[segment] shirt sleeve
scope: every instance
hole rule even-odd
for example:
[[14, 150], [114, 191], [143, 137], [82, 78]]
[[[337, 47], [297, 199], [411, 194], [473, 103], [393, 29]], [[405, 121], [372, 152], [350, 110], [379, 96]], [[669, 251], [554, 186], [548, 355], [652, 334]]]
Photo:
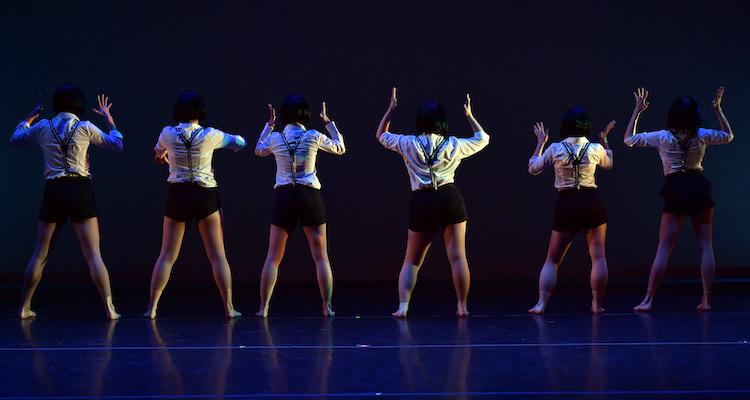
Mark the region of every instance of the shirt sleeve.
[[482, 131], [475, 132], [473, 137], [469, 138], [457, 138], [457, 154], [455, 154], [461, 158], [468, 157], [478, 152], [487, 146], [489, 143], [490, 136], [486, 133]]
[[270, 146], [270, 136], [273, 131], [273, 127], [272, 127], [267, 124], [266, 123], [263, 129], [256, 144], [255, 150], [255, 154], [259, 156], [264, 157], [272, 153]]
[[237, 152], [241, 150], [246, 146], [246, 142], [244, 138], [239, 135], [231, 134], [227, 133], [215, 128], [207, 128], [214, 144], [215, 148], [219, 149], [224, 148], [228, 149], [233, 150]]
[[18, 124], [15, 130], [10, 139], [10, 144], [15, 146], [20, 145], [25, 145], [30, 144], [36, 142], [36, 138], [38, 135], [38, 123], [30, 127], [26, 121], [22, 121], [22, 122]]
[[554, 162], [555, 154], [553, 148], [558, 143], [553, 143], [545, 150], [541, 156], [534, 155], [529, 159], [528, 168], [529, 173], [533, 175], [538, 175], [545, 169], [551, 166]]
[[328, 136], [318, 133], [317, 138], [317, 146], [321, 149], [329, 153], [340, 155], [345, 153], [346, 149], [342, 135], [338, 131], [335, 123], [332, 121], [325, 126], [330, 136], [330, 139]]
[[395, 134], [388, 132], [383, 132], [380, 137], [379, 142], [386, 148], [394, 151], [398, 153], [401, 153], [400, 143], [405, 136], [400, 134]]
[[117, 130], [111, 130], [108, 134], [103, 132], [95, 125], [88, 121], [82, 121], [81, 124], [85, 130], [90, 142], [91, 143], [109, 150], [115, 151], [119, 151], [123, 150], [123, 135]]
[[711, 129], [699, 129], [699, 134], [701, 141], [708, 145], [719, 145], [726, 144], [730, 142], [734, 139], [733, 133], [730, 133], [719, 130]]
[[597, 165], [602, 168], [608, 170], [613, 168], [613, 153], [611, 149], [605, 149], [603, 145], [598, 144], [594, 144], [593, 146], [595, 150], [595, 154], [597, 158]]
[[167, 155], [168, 151], [166, 145], [164, 137], [163, 138], [165, 131], [170, 128], [164, 128], [164, 129], [160, 134], [157, 143], [154, 148], [155, 153], [157, 157], [162, 158], [163, 158]]
[[661, 140], [664, 131], [656, 131], [652, 132], [637, 133], [632, 135], [624, 140], [625, 144], [630, 147], [636, 146], [637, 147], [659, 147], [659, 143], [663, 140]]

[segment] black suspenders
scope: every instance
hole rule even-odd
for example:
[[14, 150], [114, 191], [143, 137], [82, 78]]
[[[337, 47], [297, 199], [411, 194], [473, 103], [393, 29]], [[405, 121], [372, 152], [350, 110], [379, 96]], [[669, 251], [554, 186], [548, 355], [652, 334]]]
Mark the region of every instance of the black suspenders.
[[562, 140], [562, 144], [566, 150], [568, 154], [568, 158], [571, 162], [574, 167], [575, 179], [575, 188], [580, 190], [580, 173], [579, 169], [582, 159], [586, 152], [589, 147], [590, 143], [586, 143], [579, 151], [578, 154], [574, 154], [572, 146], [568, 143]]
[[437, 156], [442, 148], [446, 141], [445, 137], [441, 136], [441, 140], [435, 147], [432, 152], [433, 153], [428, 153], [425, 146], [420, 139], [420, 137], [417, 137], [416, 140], [420, 147], [422, 151], [425, 158], [425, 161], [429, 169], [430, 173], [431, 182], [433, 190], [437, 190], [436, 178], [432, 168], [433, 168], [433, 164], [437, 161]]
[[675, 137], [683, 151], [681, 169], [680, 167], [681, 172], [685, 172], [685, 166], [688, 149], [691, 142], [696, 132], [691, 131], [687, 138], [685, 142], [679, 136], [679, 135], [675, 133], [670, 130], [670, 133]]
[[60, 147], [63, 158], [65, 175], [66, 177], [70, 176], [69, 168], [70, 170], [69, 162], [67, 156], [69, 145], [73, 135], [77, 129], [80, 121], [76, 121], [76, 122], [66, 138], [62, 140], [56, 130], [50, 119], [49, 121], [50, 129], [56, 139], [57, 143]]
[[302, 139], [306, 132], [307, 131], [303, 131], [297, 141], [293, 143], [293, 146], [286, 140], [284, 132], [279, 132], [283, 142], [287, 149], [289, 153], [290, 157], [292, 174], [292, 185], [296, 185], [296, 151]]
[[186, 139], [181, 128], [176, 128], [177, 134], [180, 141], [185, 145], [187, 153], [189, 167], [189, 171], [190, 181], [193, 182], [194, 178], [192, 162], [192, 155], [191, 150], [193, 143], [193, 141], [198, 134], [204, 129], [202, 128], [198, 129], [193, 132], [190, 139]]

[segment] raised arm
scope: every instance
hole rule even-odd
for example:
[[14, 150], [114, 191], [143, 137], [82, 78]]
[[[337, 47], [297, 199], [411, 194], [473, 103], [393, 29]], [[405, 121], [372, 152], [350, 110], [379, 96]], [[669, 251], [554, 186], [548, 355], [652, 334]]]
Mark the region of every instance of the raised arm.
[[612, 120], [606, 127], [599, 135], [601, 145], [605, 148], [605, 149], [610, 150], [610, 146], [609, 146], [607, 137], [611, 129], [615, 126], [616, 122], [615, 120]]
[[20, 145], [29, 144], [34, 142], [30, 135], [30, 127], [34, 120], [39, 117], [43, 109], [41, 93], [40, 95], [39, 93], [38, 102], [34, 109], [29, 113], [25, 120], [18, 124], [10, 140], [10, 145]]
[[471, 106], [471, 99], [469, 94], [467, 92], [466, 98], [466, 102], [464, 105], [465, 115], [469, 122], [473, 132], [474, 133], [481, 131], [484, 131], [479, 122], [474, 118]]
[[390, 124], [393, 112], [397, 104], [397, 89], [394, 87], [392, 90], [392, 94], [389, 107], [386, 112], [382, 118], [380, 123], [376, 132], [376, 137], [379, 141], [382, 133], [388, 131]]
[[626, 128], [625, 134], [623, 139], [627, 145], [627, 140], [634, 134], [637, 126], [638, 119], [641, 113], [648, 108], [649, 104], [646, 100], [648, 96], [648, 91], [641, 87], [636, 90], [633, 94], [635, 98], [635, 106], [632, 114], [628, 124]]
[[276, 115], [274, 107], [268, 102], [269, 115], [269, 119], [261, 133], [257, 142], [255, 150], [255, 154], [263, 157], [271, 154], [271, 149], [266, 141], [269, 137], [272, 132], [275, 125], [276, 119]]
[[722, 85], [717, 91], [715, 95], [715, 98], [712, 103], [712, 106], [719, 120], [721, 130], [728, 133], [733, 136], [733, 132], [729, 123], [723, 112], [721, 105], [725, 89]]
[[533, 130], [535, 135], [537, 139], [537, 145], [533, 154], [532, 153], [532, 157], [539, 157], [542, 155], [542, 151], [549, 137], [549, 129], [544, 128], [543, 122], [538, 122], [534, 124]]
[[98, 102], [98, 108], [93, 109], [94, 112], [101, 116], [105, 118], [107, 124], [110, 131], [117, 130], [114, 120], [111, 114], [110, 110], [113, 104], [109, 102], [109, 99], [103, 93], [97, 96]]
[[317, 142], [321, 149], [327, 152], [339, 155], [344, 154], [346, 150], [343, 138], [343, 136], [339, 133], [335, 123], [327, 116], [327, 107], [325, 102], [322, 102], [320, 117], [324, 124], [330, 136], [330, 139], [324, 135], [320, 135], [322, 140], [322, 141]]

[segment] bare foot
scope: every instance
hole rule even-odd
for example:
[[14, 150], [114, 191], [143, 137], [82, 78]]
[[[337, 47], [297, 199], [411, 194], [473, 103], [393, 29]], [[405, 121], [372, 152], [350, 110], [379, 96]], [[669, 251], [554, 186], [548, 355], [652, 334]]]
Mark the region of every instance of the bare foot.
[[392, 312], [392, 316], [399, 318], [406, 318], [408, 313], [409, 303], [407, 302], [401, 302], [397, 311], [393, 313]]
[[591, 310], [593, 314], [600, 314], [605, 312], [605, 311], [602, 307], [598, 307], [592, 306]]
[[21, 308], [17, 316], [21, 319], [35, 318], [37, 315], [33, 310]]
[[156, 309], [152, 308], [148, 308], [147, 310], [142, 316], [146, 318], [153, 319], [156, 317]]
[[327, 304], [323, 304], [323, 315], [327, 317], [331, 317], [335, 316], [335, 312], [333, 310], [331, 305], [326, 303]]
[[242, 314], [242, 313], [236, 310], [232, 309], [232, 310], [226, 312], [225, 316], [228, 318], [237, 318], [241, 316]]
[[268, 312], [268, 308], [266, 307], [261, 307], [259, 311], [254, 314], [256, 317], [263, 318], [267, 318]]
[[639, 312], [650, 312], [652, 309], [652, 298], [647, 297], [637, 306], [634, 307], [633, 310]]
[[534, 307], [528, 310], [528, 313], [533, 314], [544, 314], [546, 303], [539, 301]]
[[108, 320], [117, 320], [121, 318], [121, 315], [113, 310], [108, 310], [106, 314], [107, 314], [106, 316]]
[[466, 304], [460, 302], [457, 304], [457, 308], [456, 315], [460, 317], [465, 317], [469, 316], [469, 313], [467, 309]]
[[698, 311], [703, 312], [707, 312], [711, 310], [711, 307], [708, 301], [707, 302], [705, 298], [704, 299], [701, 304], [697, 306]]

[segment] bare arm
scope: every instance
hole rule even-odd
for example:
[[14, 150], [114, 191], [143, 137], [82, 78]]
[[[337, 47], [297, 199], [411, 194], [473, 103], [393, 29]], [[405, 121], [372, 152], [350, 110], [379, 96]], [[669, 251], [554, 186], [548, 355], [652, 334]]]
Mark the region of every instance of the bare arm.
[[638, 88], [633, 94], [635, 98], [635, 106], [629, 122], [626, 128], [625, 134], [623, 140], [625, 141], [632, 136], [635, 132], [637, 125], [638, 119], [641, 113], [648, 108], [649, 104], [646, 100], [648, 96], [648, 91], [643, 88]]
[[616, 122], [615, 120], [612, 120], [600, 134], [599, 133], [600, 142], [605, 149], [610, 150], [610, 147], [608, 143], [607, 136], [612, 128], [615, 126]]
[[712, 103], [712, 106], [719, 120], [721, 130], [728, 133], [733, 136], [733, 133], [730, 125], [722, 110], [721, 103], [725, 89], [723, 86], [718, 89], [716, 93], [715, 98]]
[[466, 98], [466, 102], [464, 105], [465, 115], [467, 118], [472, 129], [472, 132], [475, 133], [480, 131], [484, 131], [479, 122], [474, 118], [471, 106], [471, 99], [469, 94], [467, 92]]
[[394, 87], [392, 90], [392, 94], [389, 107], [386, 112], [382, 118], [380, 123], [376, 132], [376, 137], [379, 141], [383, 132], [385, 132], [389, 130], [391, 120], [393, 112], [397, 104], [397, 96], [396, 98], [397, 89]]

